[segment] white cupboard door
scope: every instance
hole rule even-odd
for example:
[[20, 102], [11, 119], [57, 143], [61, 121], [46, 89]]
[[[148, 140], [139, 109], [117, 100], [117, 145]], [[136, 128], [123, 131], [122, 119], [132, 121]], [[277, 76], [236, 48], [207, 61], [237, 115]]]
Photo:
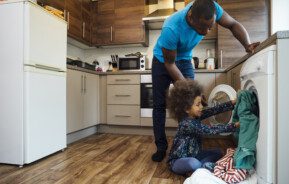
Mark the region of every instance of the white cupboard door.
[[83, 106], [82, 94], [83, 92], [83, 77], [82, 72], [77, 71], [73, 70], [67, 70], [67, 133], [69, 133], [82, 129], [83, 125], [82, 126], [83, 112], [82, 114]]
[[84, 128], [95, 125], [99, 123], [99, 104], [98, 106], [99, 98], [99, 76], [97, 75], [86, 73], [84, 73], [84, 80], [83, 85], [84, 83], [83, 107], [83, 118]]
[[53, 15], [39, 6], [29, 2], [25, 2], [25, 31], [24, 30], [25, 38], [25, 52], [25, 56], [24, 64], [38, 64], [62, 69], [62, 70], [66, 71], [66, 65], [67, 33], [67, 23], [63, 20]]
[[66, 74], [59, 75], [57, 72], [46, 72], [34, 71], [25, 72], [24, 93], [25, 98], [24, 103], [24, 129], [25, 159], [25, 163], [30, 163], [62, 149], [66, 147], [66, 98], [65, 100], [66, 92]]

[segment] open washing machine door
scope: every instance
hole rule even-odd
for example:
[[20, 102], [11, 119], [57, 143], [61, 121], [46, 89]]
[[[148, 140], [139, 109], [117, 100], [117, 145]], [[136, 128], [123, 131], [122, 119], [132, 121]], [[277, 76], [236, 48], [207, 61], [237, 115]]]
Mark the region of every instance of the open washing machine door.
[[[219, 104], [233, 100], [237, 98], [237, 94], [235, 90], [230, 86], [228, 85], [222, 84], [217, 86], [212, 90], [212, 91], [210, 95], [209, 94], [208, 105], [209, 107], [213, 107]], [[228, 111], [208, 118], [211, 125], [215, 125], [231, 123], [232, 121], [232, 111]], [[231, 133], [223, 133], [225, 134], [220, 134], [223, 135], [228, 135]]]

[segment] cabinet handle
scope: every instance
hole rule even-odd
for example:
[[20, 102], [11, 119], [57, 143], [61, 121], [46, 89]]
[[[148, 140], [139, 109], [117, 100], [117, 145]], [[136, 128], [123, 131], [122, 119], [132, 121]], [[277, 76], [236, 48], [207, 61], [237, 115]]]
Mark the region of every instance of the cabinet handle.
[[114, 81], [130, 81], [130, 79], [117, 79]]
[[112, 28], [113, 30], [112, 25], [110, 29], [111, 37], [111, 43], [112, 41]]
[[81, 75], [81, 93], [83, 93], [83, 75]]
[[130, 97], [132, 95], [114, 95], [117, 97]]
[[124, 115], [115, 115], [115, 117], [123, 117], [128, 118], [132, 116]]
[[68, 10], [67, 12], [67, 28], [69, 31], [70, 21], [70, 14]]
[[86, 74], [84, 77], [84, 93], [86, 93]]
[[83, 35], [82, 35], [84, 39], [85, 35], [85, 22], [83, 22], [83, 26], [82, 24], [83, 28], [83, 29], [82, 32], [83, 30]]
[[220, 50], [220, 67], [222, 70], [223, 66], [223, 50]]
[[64, 19], [67, 20], [67, 12], [68, 11], [64, 10]]
[[235, 83], [235, 79], [236, 73], [231, 74], [233, 75], [232, 78], [232, 87], [236, 89]]

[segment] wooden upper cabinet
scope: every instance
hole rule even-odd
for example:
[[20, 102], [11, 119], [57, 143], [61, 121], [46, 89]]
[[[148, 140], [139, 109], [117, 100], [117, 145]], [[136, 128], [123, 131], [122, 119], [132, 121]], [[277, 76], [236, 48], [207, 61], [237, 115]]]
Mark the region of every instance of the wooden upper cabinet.
[[68, 24], [68, 35], [78, 40], [82, 38], [83, 23], [82, 20], [82, 14], [81, 10], [82, 2], [81, 0], [66, 0], [66, 17]]
[[119, 44], [126, 43], [134, 43], [145, 42], [145, 27], [142, 18], [144, 15], [145, 0], [116, 0], [115, 3], [115, 14], [114, 31], [114, 35], [115, 37], [114, 42]]
[[[268, 38], [269, 34], [269, 0], [218, 0], [218, 2], [226, 12], [238, 21], [245, 27], [249, 34], [251, 42], [263, 41]], [[237, 60], [244, 56], [246, 53], [244, 48], [228, 29], [218, 26], [218, 61], [220, 67], [220, 53], [222, 50], [222, 55], [223, 67], [229, 66], [233, 64]]]
[[148, 37], [147, 32], [143, 23], [142, 18], [144, 16], [145, 0], [99, 0], [97, 3], [93, 2], [92, 9], [93, 18], [92, 29], [92, 45], [98, 46], [107, 45], [132, 44], [137, 43], [141, 43], [146, 46], [148, 42]]
[[82, 0], [82, 10], [85, 10], [90, 12], [91, 8], [91, 0]]
[[98, 0], [98, 14], [114, 14], [115, 6], [114, 8], [115, 3], [115, 0]]

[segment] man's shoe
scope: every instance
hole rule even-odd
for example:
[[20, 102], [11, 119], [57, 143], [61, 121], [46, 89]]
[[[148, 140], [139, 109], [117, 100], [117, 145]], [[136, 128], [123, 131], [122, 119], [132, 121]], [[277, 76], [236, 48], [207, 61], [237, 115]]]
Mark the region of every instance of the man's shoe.
[[157, 162], [161, 162], [164, 158], [166, 154], [166, 151], [161, 150], [157, 150], [152, 156], [153, 157], [151, 157], [153, 161]]

